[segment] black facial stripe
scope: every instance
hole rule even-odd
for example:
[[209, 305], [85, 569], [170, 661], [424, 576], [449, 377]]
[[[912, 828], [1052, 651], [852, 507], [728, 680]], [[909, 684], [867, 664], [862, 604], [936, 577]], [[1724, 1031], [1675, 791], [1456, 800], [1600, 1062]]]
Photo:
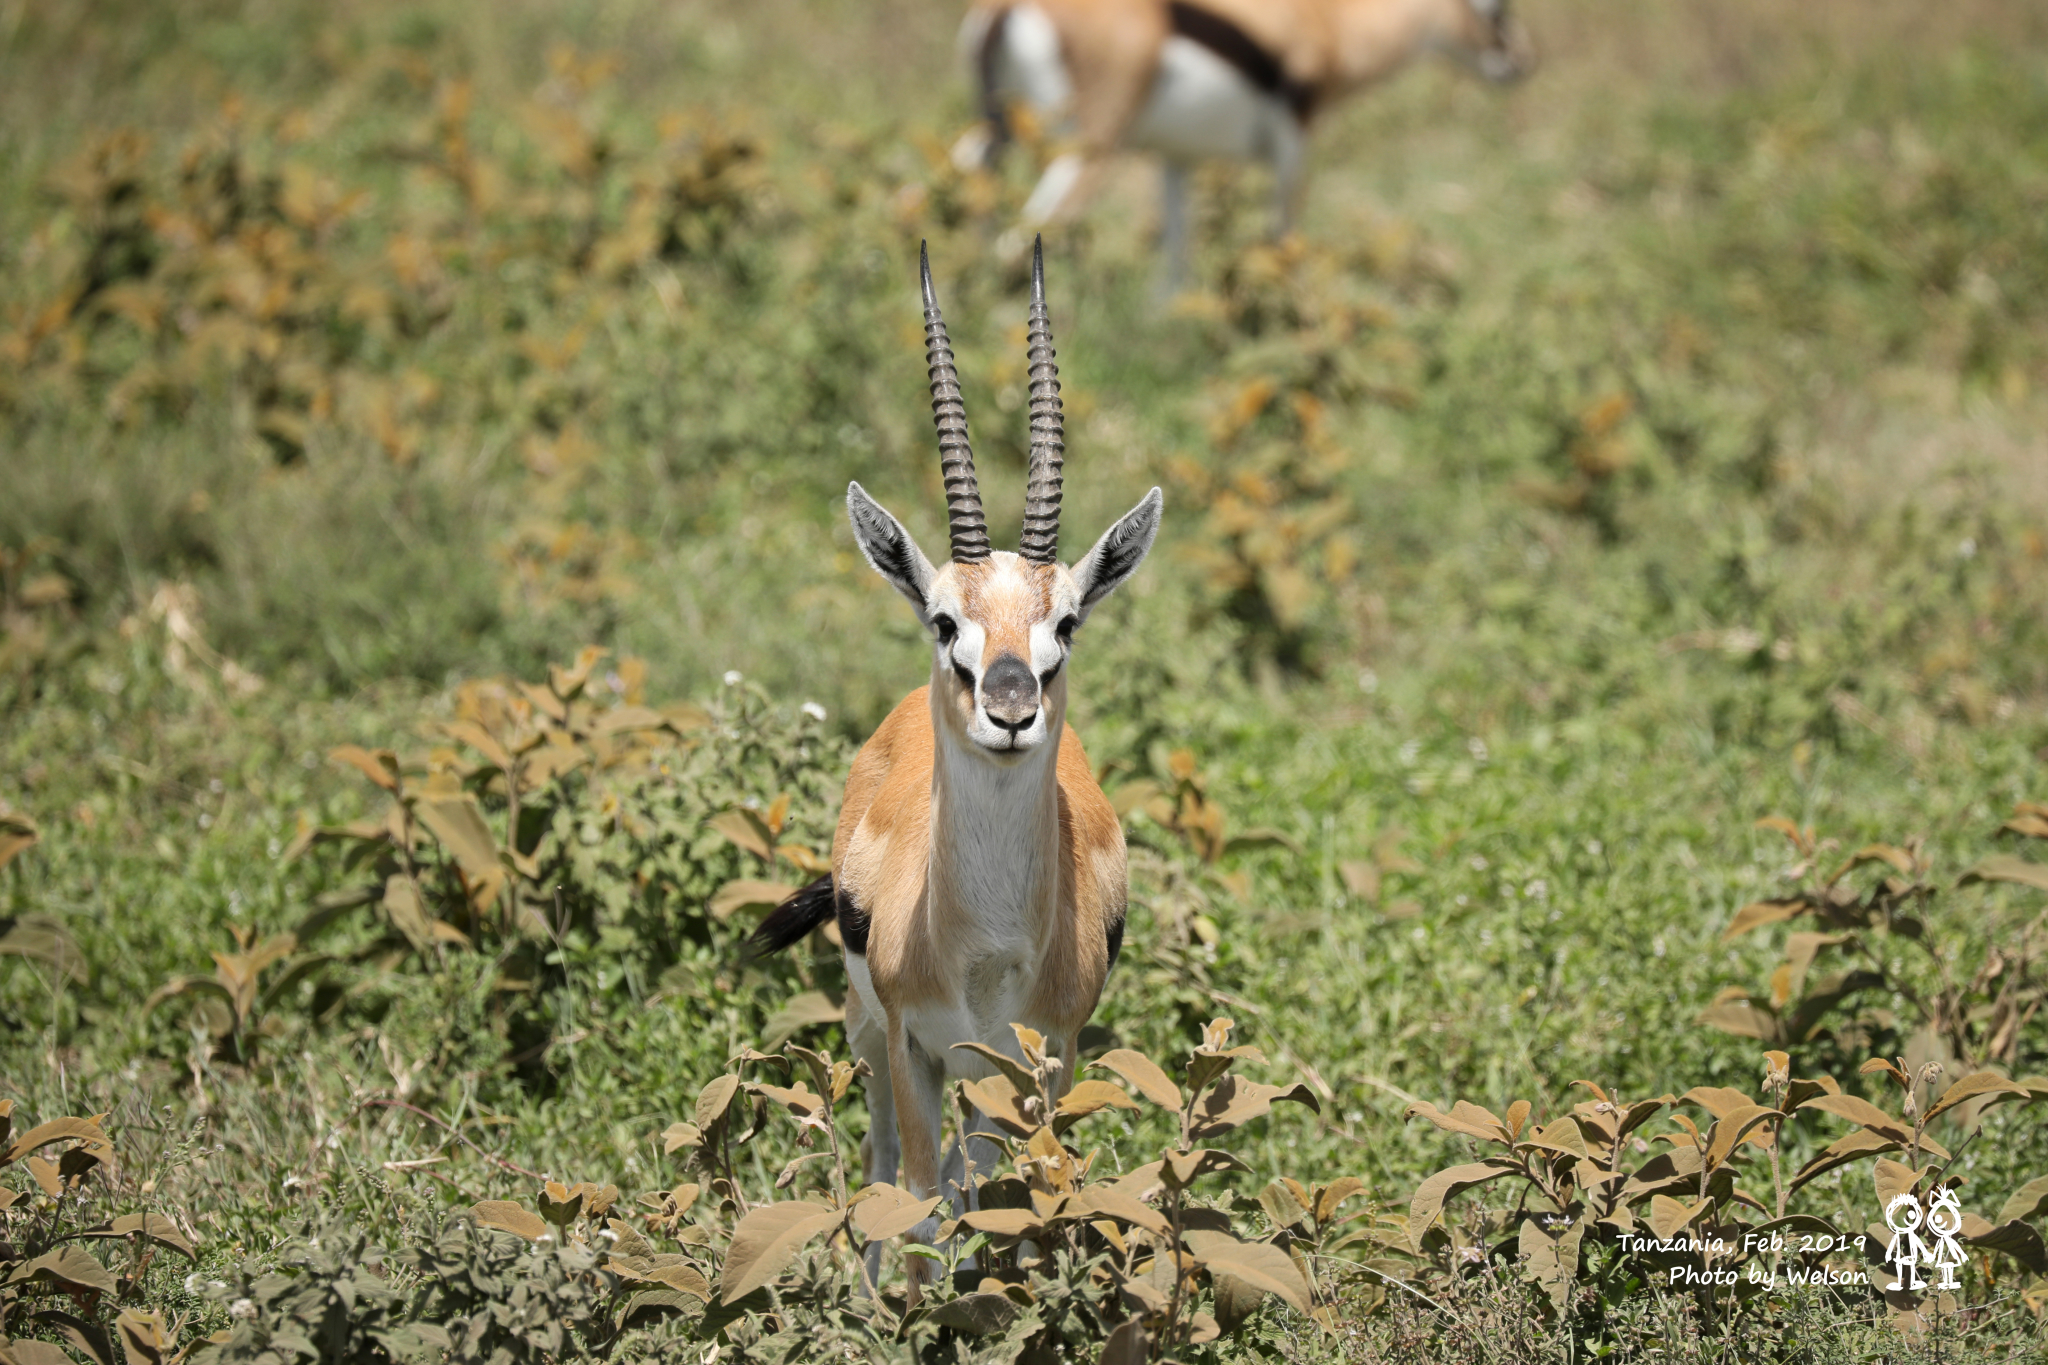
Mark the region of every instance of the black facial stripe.
[[956, 661], [953, 665], [954, 672], [961, 682], [972, 692], [975, 686], [975, 679], [971, 670]]

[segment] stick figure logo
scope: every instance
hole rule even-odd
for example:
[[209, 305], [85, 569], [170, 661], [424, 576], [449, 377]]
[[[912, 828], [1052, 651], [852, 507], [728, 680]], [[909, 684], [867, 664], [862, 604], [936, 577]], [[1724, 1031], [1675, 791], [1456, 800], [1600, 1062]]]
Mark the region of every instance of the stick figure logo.
[[1944, 1187], [1936, 1192], [1926, 1213], [1925, 1224], [1935, 1243], [1931, 1249], [1931, 1262], [1942, 1273], [1937, 1289], [1952, 1290], [1959, 1287], [1954, 1271], [1966, 1262], [1966, 1254], [1957, 1238], [1963, 1223], [1963, 1212], [1954, 1191]]
[[1908, 1291], [1921, 1289], [1923, 1282], [1917, 1270], [1921, 1262], [1931, 1258], [1930, 1250], [1919, 1234], [1923, 1215], [1917, 1198], [1908, 1191], [1895, 1196], [1885, 1207], [1884, 1220], [1893, 1235], [1883, 1263], [1894, 1267], [1897, 1279], [1886, 1287], [1887, 1291]]

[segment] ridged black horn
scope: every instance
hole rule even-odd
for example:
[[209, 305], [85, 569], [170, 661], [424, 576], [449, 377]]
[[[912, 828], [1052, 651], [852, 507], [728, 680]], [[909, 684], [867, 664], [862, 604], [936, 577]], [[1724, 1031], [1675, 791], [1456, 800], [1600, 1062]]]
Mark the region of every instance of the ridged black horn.
[[1028, 334], [1030, 452], [1027, 479], [1027, 493], [1019, 554], [1028, 561], [1043, 564], [1057, 563], [1058, 540], [1064, 448], [1062, 406], [1043, 286], [1042, 240], [1035, 240]]
[[930, 388], [947, 498], [952, 559], [959, 563], [981, 562], [989, 557], [990, 547], [969, 438], [964, 405], [947, 333], [935, 295], [926, 247], [921, 243], [920, 262]]

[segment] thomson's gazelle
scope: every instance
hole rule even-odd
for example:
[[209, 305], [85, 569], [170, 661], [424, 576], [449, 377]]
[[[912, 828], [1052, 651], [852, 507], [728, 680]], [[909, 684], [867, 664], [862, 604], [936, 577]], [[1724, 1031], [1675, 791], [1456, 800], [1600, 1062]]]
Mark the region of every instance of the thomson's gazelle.
[[[1163, 501], [1156, 487], [1068, 568], [1057, 557], [1064, 441], [1059, 387], [1043, 292], [1042, 259], [1034, 252], [1028, 335], [1030, 458], [1020, 552], [990, 549], [961, 395], [927, 262], [922, 266], [929, 376], [949, 513], [952, 560], [935, 568], [899, 522], [853, 482], [847, 502], [855, 536], [869, 562], [911, 603], [933, 638], [930, 682], [901, 701], [859, 753], [850, 772], [834, 844], [832, 871], [771, 913], [755, 935], [762, 950], [780, 950], [836, 916], [849, 982], [846, 1029], [854, 1052], [872, 1068], [866, 1179], [894, 1182], [900, 1158], [911, 1194], [924, 1199], [941, 1192], [941, 1127], [949, 1078], [989, 1075], [988, 1063], [954, 1044], [976, 1041], [1023, 1060], [1012, 1022], [1038, 1029], [1071, 1078], [1078, 1034], [1093, 1011], [1123, 937], [1127, 858], [1119, 820], [1097, 784], [1077, 734], [1066, 725], [1068, 658], [1075, 634], [1096, 606], [1140, 566], [1157, 533]], [[929, 1242], [937, 1223], [930, 1218], [912, 1236]]]
[[1022, 102], [1073, 144], [1049, 164], [1022, 211], [1026, 229], [1071, 215], [1089, 198], [1108, 155], [1119, 149], [1159, 154], [1165, 165], [1161, 237], [1174, 274], [1186, 250], [1188, 172], [1198, 161], [1224, 159], [1268, 164], [1276, 181], [1276, 234], [1287, 231], [1299, 201], [1308, 132], [1316, 116], [1346, 96], [1388, 76], [1425, 51], [1448, 54], [1493, 83], [1516, 80], [1533, 68], [1533, 47], [1506, 0], [985, 0], [969, 11], [960, 38], [980, 89], [984, 121], [956, 144], [953, 157], [963, 168], [990, 163], [1008, 139], [1011, 103]]

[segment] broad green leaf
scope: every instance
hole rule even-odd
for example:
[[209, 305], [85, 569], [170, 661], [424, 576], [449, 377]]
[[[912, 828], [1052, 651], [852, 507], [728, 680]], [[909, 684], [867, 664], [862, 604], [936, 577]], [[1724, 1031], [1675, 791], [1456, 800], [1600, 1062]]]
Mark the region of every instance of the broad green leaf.
[[549, 1224], [535, 1213], [512, 1201], [498, 1200], [486, 1200], [473, 1205], [470, 1212], [480, 1225], [513, 1233], [530, 1241], [538, 1238], [547, 1233]]
[[1408, 1232], [1411, 1248], [1420, 1251], [1422, 1239], [1440, 1215], [1447, 1200], [1463, 1190], [1521, 1170], [1517, 1163], [1501, 1158], [1493, 1158], [1481, 1162], [1469, 1163], [1439, 1171], [1422, 1182], [1411, 1199], [1408, 1217]]
[[960, 1218], [961, 1223], [976, 1230], [1000, 1237], [1031, 1237], [1043, 1230], [1043, 1221], [1036, 1212], [1022, 1209], [987, 1209], [969, 1212]]
[[863, 1241], [869, 1243], [886, 1240], [904, 1234], [934, 1213], [941, 1201], [940, 1195], [918, 1201], [909, 1192], [888, 1184], [875, 1184], [862, 1190], [851, 1207], [852, 1225]]
[[1697, 1201], [1689, 1205], [1663, 1195], [1654, 1195], [1651, 1200], [1651, 1211], [1648, 1223], [1659, 1241], [1669, 1241], [1696, 1222], [1712, 1212], [1715, 1202], [1710, 1198]]
[[23, 1134], [7, 1149], [6, 1160], [17, 1160], [49, 1143], [68, 1139], [80, 1141], [112, 1151], [112, 1143], [98, 1123], [92, 1120], [73, 1117], [62, 1117], [41, 1124]]
[[117, 1287], [114, 1275], [96, 1259], [80, 1248], [66, 1245], [28, 1262], [9, 1276], [10, 1283], [16, 1285], [38, 1282], [52, 1283], [69, 1292], [94, 1292], [113, 1294]]
[[1911, 1192], [1918, 1183], [1919, 1173], [1908, 1166], [1880, 1157], [1873, 1165], [1873, 1180], [1879, 1208], [1884, 1209], [1900, 1194]]
[[1112, 1329], [1106, 1338], [1096, 1365], [1145, 1365], [1150, 1359], [1150, 1339], [1141, 1317], [1133, 1316]]
[[473, 881], [499, 870], [498, 845], [474, 796], [465, 793], [458, 797], [424, 797], [416, 803], [415, 812], [421, 824], [430, 830], [455, 859], [465, 875]]
[[733, 1100], [740, 1090], [740, 1077], [733, 1073], [726, 1073], [715, 1078], [701, 1090], [696, 1102], [695, 1113], [696, 1127], [700, 1130], [709, 1130], [725, 1115]]
[[1004, 1293], [979, 1290], [948, 1301], [934, 1308], [927, 1319], [934, 1324], [977, 1336], [1001, 1332], [1024, 1310]]
[[429, 952], [434, 941], [429, 915], [417, 888], [410, 878], [401, 872], [393, 874], [387, 879], [382, 903], [391, 923], [422, 957]]
[[128, 1308], [121, 1313], [115, 1323], [115, 1334], [122, 1343], [128, 1365], [164, 1365], [175, 1348], [175, 1334], [167, 1334], [160, 1312]]
[[1563, 1311], [1578, 1269], [1580, 1244], [1586, 1229], [1586, 1219], [1570, 1220], [1568, 1225], [1554, 1230], [1545, 1226], [1542, 1216], [1530, 1216], [1523, 1221], [1518, 1237], [1518, 1246], [1525, 1275], [1550, 1298], [1554, 1308]]
[[688, 1264], [675, 1263], [653, 1267], [641, 1272], [628, 1271], [616, 1265], [609, 1267], [624, 1278], [635, 1281], [657, 1283], [683, 1294], [691, 1295], [701, 1303], [711, 1300], [711, 1287], [701, 1271]]
[[0, 1343], [0, 1360], [9, 1361], [13, 1365], [75, 1365], [74, 1361], [62, 1348], [50, 1343], [20, 1339]]
[[1059, 1100], [1052, 1125], [1057, 1133], [1063, 1133], [1082, 1118], [1105, 1108], [1136, 1110], [1140, 1107], [1120, 1088], [1111, 1082], [1089, 1079], [1076, 1084]]
[[1868, 1129], [1858, 1129], [1839, 1139], [1805, 1164], [1788, 1182], [1788, 1190], [1795, 1190], [1822, 1174], [1841, 1166], [1884, 1151], [1897, 1150], [1903, 1145]]
[[176, 1224], [162, 1215], [153, 1213], [139, 1213], [119, 1217], [84, 1234], [96, 1238], [115, 1238], [138, 1236], [177, 1251], [188, 1259], [196, 1259], [195, 1249]]
[[1723, 942], [1732, 940], [1758, 927], [1787, 920], [1815, 908], [1812, 902], [1803, 897], [1786, 899], [1758, 901], [1746, 905], [1736, 912], [1722, 934]]
[[1755, 1103], [1754, 1099], [1744, 1092], [1730, 1087], [1695, 1086], [1680, 1097], [1682, 1101], [1699, 1105], [1706, 1109], [1718, 1119]]
[[1419, 1116], [1443, 1130], [1504, 1144], [1512, 1142], [1509, 1129], [1501, 1119], [1482, 1107], [1459, 1099], [1448, 1114], [1426, 1101], [1418, 1101], [1404, 1110], [1404, 1120]]
[[1170, 1236], [1170, 1224], [1163, 1214], [1138, 1200], [1129, 1193], [1113, 1185], [1090, 1185], [1077, 1192], [1063, 1209], [1062, 1218], [1072, 1220], [1113, 1219], [1139, 1227], [1162, 1237]]
[[1220, 1271], [1253, 1287], [1278, 1296], [1303, 1313], [1310, 1312], [1309, 1288], [1299, 1269], [1286, 1253], [1270, 1243], [1245, 1241], [1229, 1233], [1190, 1229], [1184, 1235], [1185, 1245], [1194, 1258], [1213, 1274]]
[[1530, 1147], [1590, 1159], [1590, 1154], [1585, 1144], [1583, 1135], [1575, 1118], [1567, 1115], [1554, 1120], [1550, 1124], [1533, 1131], [1524, 1138], [1518, 1147]]
[[1719, 1166], [1728, 1160], [1737, 1145], [1755, 1129], [1764, 1124], [1783, 1117], [1777, 1110], [1757, 1104], [1749, 1104], [1717, 1119], [1706, 1155], [1706, 1162], [1709, 1167]]
[[18, 957], [44, 963], [70, 979], [83, 983], [88, 976], [86, 961], [73, 935], [62, 921], [47, 915], [26, 915], [16, 918], [0, 918], [0, 957]]
[[1751, 1002], [1747, 994], [1739, 988], [1731, 988], [1698, 1015], [1699, 1023], [1739, 1036], [1752, 1038], [1769, 1043], [1785, 1042], [1783, 1025], [1775, 1015]]
[[1314, 1200], [1314, 1216], [1319, 1227], [1328, 1225], [1340, 1206], [1349, 1199], [1366, 1191], [1368, 1187], [1363, 1179], [1353, 1176], [1345, 1176], [1317, 1190]]
[[2011, 855], [2000, 854], [1982, 859], [1959, 878], [1958, 885], [1966, 885], [1976, 882], [2001, 882], [2048, 890], [2048, 866]]
[[1101, 1067], [1113, 1071], [1149, 1100], [1170, 1110], [1179, 1110], [1183, 1098], [1178, 1087], [1158, 1065], [1142, 1054], [1130, 1049], [1113, 1049], [1088, 1064], [1090, 1068]]
[[981, 1058], [1010, 1081], [1019, 1095], [1031, 1095], [1039, 1093], [1039, 1081], [1030, 1068], [999, 1050], [979, 1042], [972, 1041], [953, 1044], [953, 1050], [969, 1052]]
[[2008, 1198], [1994, 1221], [1999, 1224], [2035, 1218], [2048, 1206], [2048, 1177], [2040, 1177], [2029, 1182]]
[[1908, 1145], [1912, 1139], [1912, 1128], [1862, 1098], [1846, 1094], [1823, 1094], [1805, 1101], [1799, 1108], [1818, 1110], [1847, 1119], [1902, 1146]]
[[748, 809], [736, 808], [712, 818], [706, 824], [736, 846], [766, 861], [772, 858], [776, 838], [758, 813]]
[[965, 1080], [959, 1082], [960, 1091], [979, 1112], [1011, 1136], [1027, 1138], [1040, 1127], [1038, 1121], [1025, 1112], [1022, 1096], [1017, 1093], [1007, 1076], [997, 1074], [978, 1082]]
[[798, 888], [785, 883], [755, 879], [737, 879], [723, 885], [708, 902], [707, 911], [721, 922], [745, 908], [774, 908], [797, 893]]
[[1972, 1245], [1998, 1251], [2010, 1256], [2037, 1274], [2048, 1274], [2048, 1247], [2039, 1231], [2026, 1222], [2008, 1221], [1976, 1233], [1966, 1226], [1964, 1236]]
[[1987, 1072], [1980, 1072], [1966, 1076], [1947, 1087], [1936, 1103], [1928, 1109], [1926, 1119], [1930, 1121], [1959, 1104], [1981, 1096], [1990, 1095], [2026, 1100], [2032, 1098], [2028, 1090], [2005, 1077]]
[[1288, 1086], [1268, 1085], [1247, 1081], [1237, 1076], [1225, 1076], [1202, 1096], [1193, 1112], [1190, 1134], [1195, 1140], [1208, 1140], [1267, 1114], [1274, 1103], [1285, 1101], [1300, 1103], [1319, 1113], [1320, 1104], [1314, 1092], [1303, 1082]]
[[843, 999], [836, 1001], [823, 991], [806, 991], [790, 998], [764, 1023], [762, 1033], [763, 1045], [771, 1049], [779, 1047], [792, 1035], [804, 1028], [845, 1022], [846, 1011]]
[[388, 792], [397, 792], [399, 784], [399, 764], [395, 753], [387, 749], [371, 751], [356, 745], [349, 744], [336, 747], [328, 755], [330, 761], [355, 768], [379, 787]]
[[721, 1303], [729, 1305], [774, 1280], [807, 1243], [838, 1226], [844, 1215], [841, 1211], [798, 1200], [758, 1206], [748, 1213], [737, 1226], [721, 1273]]

